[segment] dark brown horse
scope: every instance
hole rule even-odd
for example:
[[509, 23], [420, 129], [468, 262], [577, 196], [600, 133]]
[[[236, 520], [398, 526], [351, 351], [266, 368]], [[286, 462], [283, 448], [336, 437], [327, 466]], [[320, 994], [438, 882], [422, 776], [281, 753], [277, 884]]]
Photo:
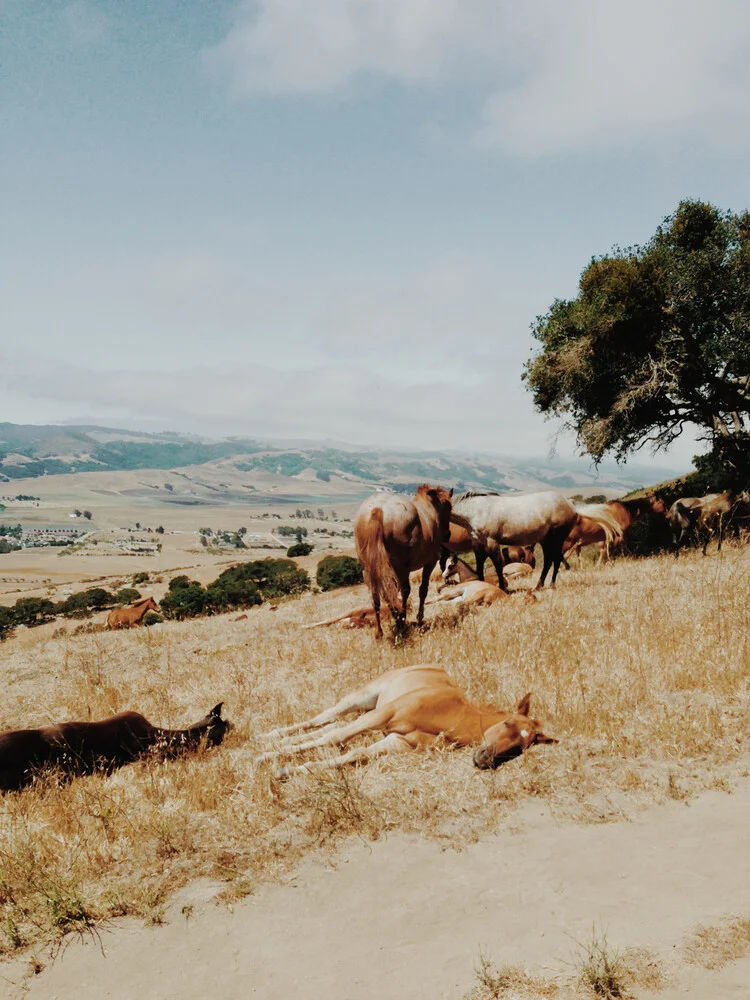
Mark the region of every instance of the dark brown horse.
[[154, 726], [141, 714], [134, 712], [123, 712], [100, 721], [88, 722], [75, 721], [33, 729], [12, 730], [0, 734], [0, 790], [17, 790], [30, 783], [37, 772], [47, 767], [57, 767], [69, 774], [86, 774], [101, 769], [108, 773], [144, 755], [152, 750], [166, 756], [173, 756], [184, 751], [197, 748], [204, 739], [207, 746], [219, 745], [232, 724], [221, 717], [223, 703], [219, 703], [199, 722], [184, 729], [173, 730]]
[[419, 588], [418, 624], [422, 623], [430, 575], [438, 560], [441, 545], [449, 536], [452, 491], [423, 484], [412, 498], [390, 492], [379, 492], [362, 502], [355, 519], [354, 532], [357, 555], [363, 567], [365, 581], [370, 589], [376, 621], [376, 637], [381, 639], [380, 607], [381, 597], [385, 600], [398, 628], [405, 623], [410, 587], [409, 573], [422, 568], [422, 578]]

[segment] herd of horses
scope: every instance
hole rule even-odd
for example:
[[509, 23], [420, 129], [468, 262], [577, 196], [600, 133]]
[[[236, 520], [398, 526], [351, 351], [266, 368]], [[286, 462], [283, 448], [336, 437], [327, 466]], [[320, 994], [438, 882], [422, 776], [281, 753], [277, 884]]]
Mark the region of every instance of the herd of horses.
[[[750, 497], [725, 493], [677, 499], [669, 510], [653, 492], [635, 500], [577, 504], [551, 491], [512, 497], [493, 493], [467, 493], [454, 499], [452, 490], [424, 484], [412, 497], [380, 490], [361, 504], [354, 522], [355, 545], [373, 604], [308, 627], [313, 628], [342, 621], [352, 626], [374, 624], [377, 638], [382, 638], [381, 602], [390, 609], [396, 633], [404, 628], [412, 582], [418, 583], [417, 624], [422, 624], [430, 579], [442, 585], [434, 601], [451, 600], [485, 605], [507, 597], [506, 577], [531, 573], [535, 566], [534, 545], [540, 544], [544, 562], [535, 589], [543, 588], [551, 569], [550, 587], [554, 587], [560, 566], [587, 544], [600, 546], [600, 561], [622, 542], [629, 527], [644, 515], [660, 518], [673, 529], [675, 556], [688, 543], [702, 544], [704, 556], [710, 535], [717, 533], [720, 547], [727, 529], [750, 528]], [[524, 696], [513, 711], [474, 705], [439, 665], [419, 664], [386, 672], [311, 719], [257, 737], [270, 747], [255, 758], [258, 764], [325, 747], [342, 746], [367, 731], [381, 734], [375, 743], [332, 757], [277, 768], [277, 777], [286, 778], [297, 772], [333, 768], [386, 753], [425, 748], [441, 741], [453, 746], [475, 746], [474, 763], [479, 769], [494, 768], [538, 744], [557, 743], [530, 714], [530, 693]], [[53, 766], [68, 776], [112, 770], [153, 752], [165, 758], [201, 746], [218, 746], [232, 727], [218, 705], [197, 723], [182, 730], [159, 728], [137, 712], [125, 712], [100, 721], [76, 722], [0, 733], [0, 790], [15, 791], [31, 783], [39, 772]], [[108, 626], [115, 630], [140, 624], [148, 610], [160, 610], [152, 596], [109, 614]], [[497, 572], [497, 586], [483, 579], [488, 558]], [[459, 557], [470, 552], [476, 557], [476, 573]], [[358, 717], [345, 725], [342, 719], [354, 712]]]

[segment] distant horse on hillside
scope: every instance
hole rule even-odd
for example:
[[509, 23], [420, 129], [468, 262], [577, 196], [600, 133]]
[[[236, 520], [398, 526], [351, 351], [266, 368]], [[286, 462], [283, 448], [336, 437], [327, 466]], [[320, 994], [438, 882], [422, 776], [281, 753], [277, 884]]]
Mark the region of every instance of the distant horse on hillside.
[[551, 584], [554, 587], [562, 557], [562, 546], [576, 523], [584, 516], [601, 525], [609, 538], [621, 538], [622, 530], [617, 520], [606, 504], [588, 504], [575, 506], [571, 501], [554, 492], [546, 491], [523, 495], [502, 495], [494, 493], [468, 493], [454, 502], [452, 518], [467, 522], [473, 539], [485, 546], [498, 574], [498, 585], [505, 589], [500, 551], [504, 545], [512, 544], [530, 546], [540, 542], [544, 555], [544, 564], [536, 589], [543, 586], [549, 570], [554, 566]]
[[108, 616], [107, 621], [109, 628], [114, 630], [139, 626], [149, 609], [159, 613], [159, 606], [153, 597], [149, 596], [140, 600], [129, 606], [111, 611]]
[[407, 606], [411, 586], [408, 574], [414, 570], [422, 568], [422, 578], [419, 588], [418, 624], [422, 623], [430, 575], [439, 558], [441, 545], [449, 536], [452, 491], [423, 484], [412, 498], [393, 493], [378, 492], [362, 503], [355, 517], [354, 532], [357, 555], [363, 567], [365, 581], [370, 589], [376, 621], [376, 638], [382, 638], [380, 615], [381, 597], [385, 600], [398, 628], [406, 622]]

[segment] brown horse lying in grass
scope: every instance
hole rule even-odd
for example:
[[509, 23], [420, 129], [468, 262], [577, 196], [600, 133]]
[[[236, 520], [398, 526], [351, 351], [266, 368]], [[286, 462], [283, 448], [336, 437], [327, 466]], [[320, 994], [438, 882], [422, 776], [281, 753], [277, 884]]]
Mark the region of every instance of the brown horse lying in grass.
[[[474, 764], [481, 769], [493, 768], [517, 756], [535, 744], [557, 743], [541, 731], [541, 723], [530, 717], [530, 694], [525, 695], [514, 710], [504, 711], [491, 707], [473, 705], [443, 669], [435, 665], [425, 664], [393, 670], [382, 675], [312, 719], [267, 733], [263, 739], [280, 741], [277, 748], [258, 757], [259, 762], [326, 746], [342, 745], [365, 732], [381, 732], [385, 736], [371, 746], [356, 749], [329, 760], [321, 760], [280, 769], [278, 776], [284, 778], [300, 770], [330, 769], [390, 752], [400, 752], [432, 746], [442, 739], [456, 746], [477, 746], [474, 756]], [[365, 713], [347, 725], [337, 725], [342, 716], [356, 711]], [[328, 726], [324, 734], [312, 739], [300, 734]]]
[[159, 606], [153, 597], [149, 596], [138, 601], [131, 606], [115, 609], [108, 614], [107, 623], [110, 629], [119, 629], [139, 626], [149, 609], [159, 613]]
[[342, 623], [346, 627], [351, 629], [355, 628], [374, 627], [376, 623], [375, 618], [375, 610], [371, 605], [346, 612], [334, 618], [300, 626], [303, 629], [310, 629], [328, 626], [339, 623]]
[[197, 748], [204, 739], [207, 746], [219, 745], [232, 724], [221, 717], [223, 703], [219, 703], [200, 721], [185, 729], [167, 729], [154, 726], [143, 716], [135, 712], [123, 712], [103, 720], [91, 722], [70, 722], [33, 729], [12, 730], [0, 734], [0, 790], [17, 790], [30, 783], [37, 772], [46, 767], [57, 767], [69, 774], [86, 774], [101, 769], [108, 773], [154, 750], [166, 756]]

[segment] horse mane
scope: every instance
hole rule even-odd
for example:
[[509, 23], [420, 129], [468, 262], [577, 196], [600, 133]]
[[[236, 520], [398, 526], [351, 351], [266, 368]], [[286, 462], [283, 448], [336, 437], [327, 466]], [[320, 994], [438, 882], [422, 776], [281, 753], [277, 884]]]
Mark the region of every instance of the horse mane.
[[441, 495], [442, 499], [450, 499], [450, 494], [449, 490], [441, 486], [434, 486], [423, 482], [417, 489], [415, 495], [420, 496], [418, 495], [424, 496], [432, 492]]
[[502, 494], [496, 491], [467, 491], [454, 498], [454, 504], [469, 498], [489, 496], [501, 496]]

